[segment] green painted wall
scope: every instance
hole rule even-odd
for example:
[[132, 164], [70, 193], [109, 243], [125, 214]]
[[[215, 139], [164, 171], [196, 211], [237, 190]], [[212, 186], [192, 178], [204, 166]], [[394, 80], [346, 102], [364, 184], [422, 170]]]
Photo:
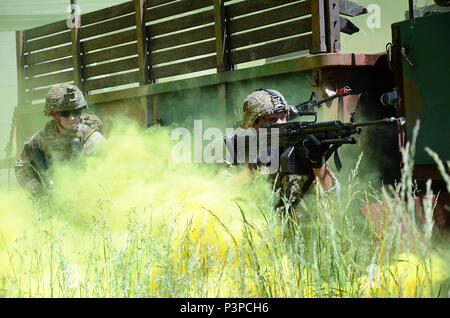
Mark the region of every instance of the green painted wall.
[[240, 120], [241, 116], [242, 102], [251, 92], [262, 87], [276, 89], [281, 91], [289, 103], [294, 104], [298, 104], [308, 98], [313, 88], [309, 82], [308, 77], [311, 77], [311, 71], [305, 71], [258, 78], [248, 80], [236, 81], [227, 84], [226, 89], [227, 89], [228, 115], [224, 108], [222, 114], [218, 107], [218, 88], [215, 86], [210, 86], [193, 89], [185, 90], [158, 95], [158, 105], [164, 105], [164, 107], [158, 107], [158, 118], [163, 119], [164, 124], [168, 125], [173, 124], [186, 125], [186, 127], [190, 127], [195, 119], [203, 119], [205, 127], [216, 127], [224, 129], [223, 125], [225, 121], [221, 116], [226, 116], [229, 122], [226, 127], [232, 127], [232, 124]]

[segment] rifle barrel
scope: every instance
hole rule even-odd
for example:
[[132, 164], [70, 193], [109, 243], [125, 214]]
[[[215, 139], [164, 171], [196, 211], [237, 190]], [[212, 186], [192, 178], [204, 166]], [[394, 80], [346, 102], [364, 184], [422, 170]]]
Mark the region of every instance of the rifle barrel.
[[323, 144], [356, 144], [356, 140], [352, 137], [347, 137], [343, 138], [329, 139], [321, 140], [320, 142]]
[[379, 120], [364, 122], [355, 123], [356, 128], [357, 127], [374, 125], [388, 123], [394, 123], [396, 122], [400, 124], [400, 122], [401, 118], [389, 117], [391, 118], [386, 118]]
[[317, 104], [319, 107], [322, 104], [332, 100], [338, 97], [341, 97], [337, 94], [333, 94], [335, 95], [330, 96], [318, 101]]

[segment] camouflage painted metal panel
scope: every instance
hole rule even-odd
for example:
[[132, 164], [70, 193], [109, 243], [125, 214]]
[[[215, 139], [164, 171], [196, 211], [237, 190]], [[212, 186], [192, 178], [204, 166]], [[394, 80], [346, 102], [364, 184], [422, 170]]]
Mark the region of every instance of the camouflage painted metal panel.
[[403, 78], [404, 104], [407, 121], [407, 135], [410, 139], [417, 118], [421, 121], [415, 160], [416, 165], [434, 164], [433, 159], [424, 151], [424, 147], [428, 146], [439, 154], [440, 158], [444, 160], [450, 160], [450, 149], [449, 145], [450, 129], [449, 123], [450, 111], [448, 105], [450, 97], [448, 74], [450, 67], [450, 60], [447, 55], [450, 50], [447, 31], [450, 27], [450, 13], [428, 16], [405, 21], [399, 24], [400, 31]]

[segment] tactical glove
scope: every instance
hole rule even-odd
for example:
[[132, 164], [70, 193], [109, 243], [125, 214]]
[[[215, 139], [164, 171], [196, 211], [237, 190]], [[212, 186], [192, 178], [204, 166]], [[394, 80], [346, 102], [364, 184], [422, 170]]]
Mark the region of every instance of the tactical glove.
[[325, 155], [326, 151], [330, 148], [330, 144], [322, 144], [318, 138], [312, 134], [310, 134], [304, 141], [303, 143], [306, 148], [308, 153], [306, 157], [310, 160], [312, 168], [319, 168], [323, 166], [325, 164], [326, 160]]

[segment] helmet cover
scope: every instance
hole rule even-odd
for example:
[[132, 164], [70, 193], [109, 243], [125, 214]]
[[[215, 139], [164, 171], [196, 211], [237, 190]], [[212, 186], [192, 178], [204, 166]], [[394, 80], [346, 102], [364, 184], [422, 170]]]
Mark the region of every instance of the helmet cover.
[[87, 103], [80, 89], [76, 86], [72, 84], [60, 84], [55, 86], [50, 89], [46, 96], [46, 102], [44, 110], [44, 115], [49, 116], [53, 112], [60, 112], [69, 110], [73, 110], [83, 108], [87, 108]]
[[250, 128], [254, 126], [258, 120], [264, 116], [276, 113], [287, 112], [289, 109], [285, 99], [281, 93], [275, 90], [262, 88], [255, 91], [251, 94], [246, 97], [243, 104], [243, 117], [242, 128]]

